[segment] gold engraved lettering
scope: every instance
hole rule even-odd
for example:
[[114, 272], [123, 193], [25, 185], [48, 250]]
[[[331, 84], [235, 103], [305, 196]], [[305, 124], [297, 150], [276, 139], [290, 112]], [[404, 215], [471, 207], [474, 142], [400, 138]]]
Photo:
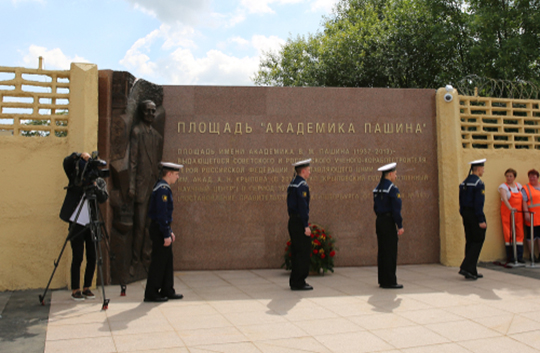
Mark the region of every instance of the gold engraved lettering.
[[294, 133], [294, 129], [293, 128], [292, 123], [288, 123], [287, 129], [286, 133]]

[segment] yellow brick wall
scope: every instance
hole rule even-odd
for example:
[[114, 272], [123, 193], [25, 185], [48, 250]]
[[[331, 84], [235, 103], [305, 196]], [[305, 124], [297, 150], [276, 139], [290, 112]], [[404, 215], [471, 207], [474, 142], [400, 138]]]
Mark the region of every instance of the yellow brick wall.
[[[98, 71], [96, 65], [73, 63], [69, 71], [0, 67], [0, 123], [0, 173], [2, 185], [0, 189], [0, 275], [0, 290], [16, 290], [45, 287], [54, 267], [54, 261], [58, 255], [67, 235], [67, 225], [57, 217], [65, 195], [64, 187], [68, 183], [62, 167], [62, 159], [73, 151], [91, 151], [97, 149], [98, 98]], [[54, 288], [65, 287], [68, 283], [71, 247], [69, 243], [50, 287]], [[31, 120], [45, 120], [47, 125], [26, 125]], [[25, 131], [33, 131], [34, 136], [25, 136]]]
[[[528, 182], [527, 171], [533, 168], [540, 170], [540, 143], [539, 126], [540, 118], [539, 101], [461, 96], [456, 90], [447, 91], [442, 87], [437, 93], [437, 125], [439, 176], [440, 233], [441, 239], [441, 263], [450, 266], [459, 266], [463, 258], [465, 245], [463, 225], [459, 213], [458, 186], [467, 176], [469, 169], [468, 162], [487, 157], [483, 179], [486, 189], [485, 212], [488, 226], [486, 234], [486, 240], [479, 261], [490, 261], [505, 259], [504, 245], [500, 215], [500, 196], [496, 188], [505, 181], [504, 172], [509, 168], [515, 169], [518, 173], [516, 180], [523, 185]], [[443, 98], [447, 94], [451, 94], [453, 98], [450, 103]]]

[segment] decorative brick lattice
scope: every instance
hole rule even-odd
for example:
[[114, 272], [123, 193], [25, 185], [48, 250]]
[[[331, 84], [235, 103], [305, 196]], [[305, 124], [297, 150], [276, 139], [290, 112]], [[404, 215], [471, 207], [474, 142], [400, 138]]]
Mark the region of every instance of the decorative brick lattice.
[[27, 136], [39, 136], [44, 137], [49, 136], [66, 137], [69, 118], [70, 86], [70, 71], [61, 71], [43, 70], [41, 61], [38, 69], [32, 69], [17, 67], [0, 67], [0, 135]]
[[463, 96], [459, 95], [462, 144], [464, 148], [495, 149], [499, 148], [508, 149], [540, 149], [540, 100], [530, 100]]

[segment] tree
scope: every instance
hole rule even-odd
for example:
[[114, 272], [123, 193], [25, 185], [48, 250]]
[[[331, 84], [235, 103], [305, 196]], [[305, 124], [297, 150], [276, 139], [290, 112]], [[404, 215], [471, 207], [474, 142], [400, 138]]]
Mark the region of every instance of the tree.
[[[528, 13], [539, 6], [533, 2], [511, 2], [513, 7], [521, 9], [501, 15], [506, 24], [505, 31], [516, 34], [519, 39], [515, 38], [505, 46], [495, 46], [491, 36], [498, 28], [491, 20], [490, 14], [499, 10], [494, 9], [493, 3], [511, 3], [503, 0], [469, 0], [469, 4], [463, 0], [339, 0], [331, 16], [324, 20], [323, 31], [303, 37], [288, 40], [278, 53], [266, 53], [254, 78], [254, 82], [259, 85], [296, 86], [437, 88], [458, 81], [469, 74], [486, 75], [492, 73], [488, 69], [494, 67], [507, 79], [538, 77], [540, 52], [538, 29], [540, 25], [539, 11]], [[483, 51], [491, 48], [493, 53], [488, 66]], [[503, 55], [492, 48], [513, 49], [510, 54]], [[515, 11], [519, 13], [519, 21], [515, 21]], [[529, 45], [526, 49], [520, 46]]]
[[474, 72], [482, 76], [498, 79], [517, 81], [525, 80], [540, 83], [540, 1], [520, 0], [516, 1], [504, 0], [471, 0], [469, 10], [471, 17], [470, 26], [474, 42], [470, 52], [470, 60], [475, 63]]
[[[50, 135], [50, 131], [44, 130], [21, 130], [21, 136], [30, 137], [36, 136], [45, 137]], [[35, 120], [27, 120], [21, 123], [24, 125], [39, 126], [50, 126], [51, 120], [46, 119], [42, 120]], [[55, 131], [55, 137], [67, 137], [67, 131]], [[57, 120], [56, 122], [57, 126], [67, 126], [67, 121]], [[68, 112], [64, 110], [60, 110], [55, 113], [55, 115], [68, 115]]]

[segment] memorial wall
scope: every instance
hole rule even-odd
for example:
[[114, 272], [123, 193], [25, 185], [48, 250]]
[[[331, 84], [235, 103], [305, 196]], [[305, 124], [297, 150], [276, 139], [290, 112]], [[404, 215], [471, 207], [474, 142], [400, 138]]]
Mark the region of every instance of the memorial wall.
[[312, 158], [311, 177], [308, 181], [312, 197], [310, 208], [310, 222], [322, 226], [336, 239], [337, 253], [335, 259], [336, 266], [376, 265], [377, 248], [372, 192], [381, 177], [376, 168], [391, 162], [398, 162], [398, 178], [395, 184], [399, 187], [403, 201], [404, 235], [400, 237], [398, 264], [439, 263], [439, 227], [435, 109], [435, 90], [347, 88], [208, 87], [202, 86], [163, 86], [163, 107], [166, 112], [163, 159], [184, 165], [178, 183], [173, 186], [175, 205], [173, 229], [177, 237], [174, 247], [176, 270], [276, 268], [282, 264], [285, 245], [289, 237], [287, 229], [286, 189], [294, 174], [291, 164], [299, 160]]

